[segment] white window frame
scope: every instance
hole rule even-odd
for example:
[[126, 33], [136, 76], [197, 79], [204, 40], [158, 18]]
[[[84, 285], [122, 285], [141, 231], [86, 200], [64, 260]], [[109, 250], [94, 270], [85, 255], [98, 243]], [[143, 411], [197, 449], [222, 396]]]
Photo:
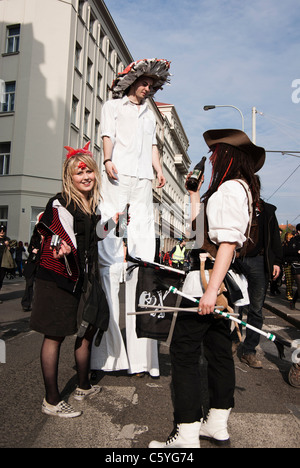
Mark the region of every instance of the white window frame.
[[[21, 25], [19, 24], [15, 24], [17, 25], [13, 25], [7, 26], [6, 47], [6, 53], [15, 53], [19, 52], [20, 48], [20, 37]], [[18, 33], [12, 33], [12, 29], [13, 31], [14, 29], [18, 29]]]
[[10, 158], [10, 153], [0, 153], [0, 176], [3, 175], [7, 175], [9, 174]]
[[[16, 82], [6, 82], [5, 84], [4, 93], [1, 104], [1, 112], [14, 112], [15, 108], [15, 100]], [[14, 89], [8, 91], [8, 90], [9, 85], [14, 85]]]

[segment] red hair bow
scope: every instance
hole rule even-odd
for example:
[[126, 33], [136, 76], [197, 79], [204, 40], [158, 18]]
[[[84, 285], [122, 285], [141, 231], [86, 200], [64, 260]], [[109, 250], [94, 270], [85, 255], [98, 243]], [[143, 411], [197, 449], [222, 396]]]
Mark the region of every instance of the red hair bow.
[[88, 150], [90, 143], [89, 141], [82, 149], [74, 149], [68, 146], [63, 147], [68, 151], [68, 155], [67, 153], [66, 157], [68, 159], [78, 154], [85, 154], [90, 156], [93, 157], [93, 153]]

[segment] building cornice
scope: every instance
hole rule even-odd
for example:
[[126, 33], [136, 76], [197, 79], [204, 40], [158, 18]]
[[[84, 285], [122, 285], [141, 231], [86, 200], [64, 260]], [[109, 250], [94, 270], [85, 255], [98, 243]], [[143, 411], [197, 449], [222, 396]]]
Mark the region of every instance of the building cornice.
[[124, 53], [124, 58], [128, 58], [127, 59], [128, 64], [134, 61], [134, 60], [121, 34], [108, 9], [104, 1], [102, 0], [93, 0], [94, 4], [99, 10], [99, 14], [107, 29], [114, 38], [116, 43], [119, 47], [121, 46]]

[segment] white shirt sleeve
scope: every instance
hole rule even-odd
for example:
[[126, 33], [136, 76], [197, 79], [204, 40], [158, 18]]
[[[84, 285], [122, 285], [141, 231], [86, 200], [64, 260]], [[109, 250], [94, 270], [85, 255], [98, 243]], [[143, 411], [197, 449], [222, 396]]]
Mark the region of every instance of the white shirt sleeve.
[[237, 248], [241, 248], [246, 239], [245, 235], [249, 221], [248, 200], [245, 190], [241, 184], [235, 180], [231, 180], [222, 184], [217, 191], [210, 198], [207, 205], [208, 233], [211, 241], [218, 245], [223, 242], [229, 242], [238, 243]]
[[76, 234], [74, 233], [74, 229], [73, 225], [74, 223], [74, 219], [71, 213], [64, 207], [60, 204], [59, 200], [55, 199], [53, 202], [52, 206], [57, 209], [58, 213], [59, 219], [64, 229], [70, 238], [76, 250], [77, 248]]
[[116, 101], [114, 101], [110, 100], [105, 103], [102, 109], [101, 116], [101, 137], [102, 137], [106, 136], [110, 138], [114, 146], [116, 139], [116, 120], [115, 116], [116, 112], [115, 105], [116, 105]]
[[157, 145], [156, 129], [156, 121], [154, 116], [154, 127], [153, 134], [152, 145]]

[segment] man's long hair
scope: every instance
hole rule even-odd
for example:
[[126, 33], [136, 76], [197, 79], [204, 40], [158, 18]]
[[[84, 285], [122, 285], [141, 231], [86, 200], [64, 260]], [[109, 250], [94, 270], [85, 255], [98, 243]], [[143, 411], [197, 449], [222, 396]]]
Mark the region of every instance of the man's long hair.
[[229, 180], [238, 179], [244, 180], [249, 186], [252, 193], [254, 204], [258, 203], [260, 196], [260, 189], [258, 181], [254, 171], [254, 164], [251, 157], [237, 148], [228, 144], [220, 143], [222, 144], [217, 144], [210, 159], [212, 164], [212, 175], [209, 187], [205, 194], [203, 195], [202, 200], [205, 202], [210, 198], [212, 194], [216, 192], [221, 184]]
[[[83, 212], [89, 215], [95, 213], [100, 200], [100, 174], [98, 166], [94, 159], [90, 156], [85, 154], [78, 154], [66, 160], [63, 167], [63, 173], [62, 177], [63, 179], [62, 196], [66, 201], [68, 207], [73, 202], [75, 208], [76, 204]], [[74, 174], [79, 162], [85, 163], [87, 167], [95, 173], [95, 184], [89, 195], [88, 201], [89, 205], [87, 209], [82, 195], [74, 186], [72, 178]]]

